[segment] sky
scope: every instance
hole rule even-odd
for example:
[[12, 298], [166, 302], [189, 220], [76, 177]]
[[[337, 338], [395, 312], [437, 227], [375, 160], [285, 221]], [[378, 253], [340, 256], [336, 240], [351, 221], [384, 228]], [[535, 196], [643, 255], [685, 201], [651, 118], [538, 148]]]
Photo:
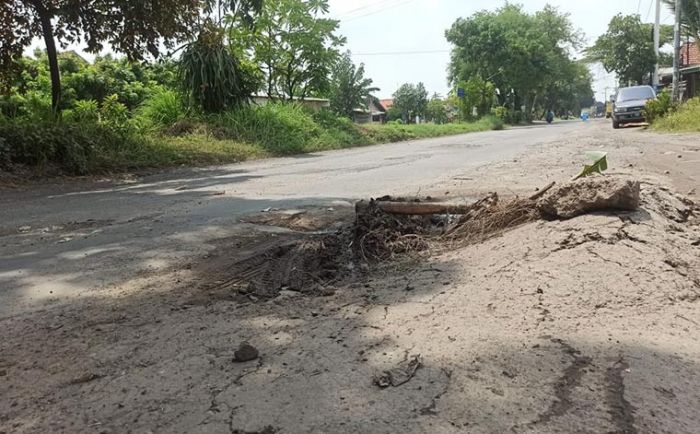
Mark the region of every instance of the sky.
[[[505, 1], [469, 0], [329, 0], [331, 17], [341, 21], [340, 33], [347, 38], [346, 48], [352, 52], [355, 63], [365, 63], [366, 74], [380, 90], [377, 94], [382, 98], [389, 98], [401, 84], [423, 82], [431, 94], [436, 92], [444, 96], [449, 90], [447, 79], [450, 46], [443, 34], [458, 17], [467, 17], [480, 10], [493, 10], [503, 5]], [[584, 33], [587, 43], [592, 44], [598, 36], [604, 33], [611, 18], [618, 13], [628, 14], [639, 13], [643, 21], [653, 22], [655, 13], [653, 0], [515, 0], [529, 12], [534, 12], [549, 4], [568, 14], [575, 28]], [[597, 100], [603, 101], [615, 85], [615, 76], [605, 72], [601, 65], [595, 65], [591, 67]], [[672, 13], [664, 7], [661, 14], [662, 22], [669, 24], [673, 22]]]

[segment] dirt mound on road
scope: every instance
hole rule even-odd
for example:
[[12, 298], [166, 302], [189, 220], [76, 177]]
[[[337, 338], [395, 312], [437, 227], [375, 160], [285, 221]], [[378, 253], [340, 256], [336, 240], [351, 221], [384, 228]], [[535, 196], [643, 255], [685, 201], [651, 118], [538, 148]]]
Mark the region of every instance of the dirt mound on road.
[[597, 177], [585, 178], [556, 187], [539, 201], [538, 208], [544, 215], [550, 218], [558, 218], [567, 219], [591, 212], [616, 210], [631, 211], [638, 209], [640, 202], [640, 185], [639, 181], [614, 177], [595, 176]]
[[[460, 214], [409, 215], [387, 212], [387, 203], [409, 204], [410, 209], [420, 209], [422, 204], [434, 208], [435, 202], [388, 197], [358, 204], [355, 222], [337, 222], [343, 227], [332, 233], [288, 233], [268, 242], [262, 242], [247, 251], [246, 255], [232, 258], [228, 256], [229, 246], [223, 244], [215, 270], [210, 268], [204, 272], [210, 281], [213, 274], [219, 277], [208, 291], [216, 297], [275, 298], [284, 290], [310, 295], [328, 295], [333, 293], [332, 286], [370, 270], [370, 264], [377, 264], [406, 256], [419, 256], [480, 243], [543, 217], [553, 218], [546, 210], [552, 210], [562, 218], [569, 218], [584, 212], [599, 211], [619, 214], [621, 219], [637, 223], [649, 217], [650, 211], [669, 223], [687, 222], [693, 215], [695, 206], [691, 201], [656, 186], [646, 186], [640, 199], [638, 182], [599, 177], [588, 180], [580, 180], [554, 189], [538, 201], [532, 198], [502, 200], [494, 193], [468, 206], [460, 206]], [[637, 211], [620, 211], [621, 208], [631, 208], [641, 202], [644, 208]], [[571, 234], [574, 243], [576, 234]]]

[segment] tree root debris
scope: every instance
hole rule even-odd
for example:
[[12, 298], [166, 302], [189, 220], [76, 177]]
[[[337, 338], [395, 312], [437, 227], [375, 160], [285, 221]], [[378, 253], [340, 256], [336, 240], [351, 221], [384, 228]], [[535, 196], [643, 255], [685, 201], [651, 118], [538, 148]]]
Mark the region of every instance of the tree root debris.
[[[629, 220], [613, 235], [604, 236], [597, 232], [583, 234], [571, 233], [560, 244], [559, 250], [571, 249], [590, 242], [617, 243], [624, 240], [643, 244], [647, 242], [632, 235], [626, 228], [650, 218], [648, 212], [661, 215], [674, 222], [689, 222], [697, 208], [692, 202], [658, 187], [644, 187], [642, 198], [632, 197], [639, 189], [639, 182], [611, 177], [593, 177], [557, 186], [551, 183], [532, 197], [503, 200], [494, 192], [469, 205], [434, 202], [430, 199], [384, 197], [374, 200], [357, 202], [355, 209], [355, 221], [329, 234], [297, 234], [285, 242], [274, 244], [230, 265], [224, 278], [214, 289], [220, 292], [237, 294], [254, 300], [274, 298], [292, 291], [310, 295], [333, 295], [334, 291], [324, 290], [348, 278], [358, 278], [369, 270], [371, 265], [406, 256], [423, 257], [435, 252], [477, 244], [531, 222], [553, 218], [552, 209], [561, 210], [563, 219], [589, 212], [612, 212]], [[643, 205], [645, 209], [629, 211], [639, 203]], [[626, 199], [621, 204], [614, 200], [619, 197]], [[596, 188], [604, 191], [600, 199]], [[580, 203], [575, 200], [580, 193]]]

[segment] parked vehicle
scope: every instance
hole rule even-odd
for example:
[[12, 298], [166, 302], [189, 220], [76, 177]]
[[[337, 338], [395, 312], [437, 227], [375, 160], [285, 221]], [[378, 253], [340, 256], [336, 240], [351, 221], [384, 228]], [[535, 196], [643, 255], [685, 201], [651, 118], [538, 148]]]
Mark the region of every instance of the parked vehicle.
[[607, 101], [609, 102], [606, 102], [605, 113], [605, 118], [607, 119], [612, 117], [613, 109], [613, 104], [611, 101]]
[[612, 126], [616, 129], [628, 123], [634, 123], [645, 122], [643, 111], [647, 101], [657, 98], [654, 89], [650, 86], [632, 86], [634, 87], [620, 88], [613, 100]]

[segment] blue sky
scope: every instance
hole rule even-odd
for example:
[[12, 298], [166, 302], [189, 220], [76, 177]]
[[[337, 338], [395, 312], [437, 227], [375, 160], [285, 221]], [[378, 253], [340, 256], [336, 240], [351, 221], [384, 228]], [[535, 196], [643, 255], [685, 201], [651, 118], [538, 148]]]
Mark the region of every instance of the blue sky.
[[[459, 17], [466, 17], [477, 11], [485, 9], [495, 9], [503, 5], [502, 1], [464, 0], [330, 0], [332, 18], [341, 19], [340, 31], [348, 40], [346, 48], [352, 51], [355, 61], [364, 63], [368, 75], [381, 90], [377, 93], [382, 97], [389, 97], [401, 83], [423, 81], [430, 93], [437, 92], [443, 95], [449, 90], [446, 77], [450, 46], [444, 38], [444, 32]], [[611, 18], [618, 13], [628, 14], [639, 13], [645, 21], [651, 22], [654, 18], [653, 0], [523, 0], [515, 3], [521, 3], [527, 11], [534, 12], [550, 4], [569, 14], [574, 26], [584, 33], [588, 42], [592, 43], [600, 34], [604, 33]], [[591, 70], [595, 79], [594, 89], [599, 100], [604, 100], [605, 88], [614, 86], [615, 78], [599, 66], [593, 66]], [[662, 20], [666, 23], [673, 23], [670, 11], [662, 9]], [[391, 54], [391, 52], [430, 52], [419, 54]]]

